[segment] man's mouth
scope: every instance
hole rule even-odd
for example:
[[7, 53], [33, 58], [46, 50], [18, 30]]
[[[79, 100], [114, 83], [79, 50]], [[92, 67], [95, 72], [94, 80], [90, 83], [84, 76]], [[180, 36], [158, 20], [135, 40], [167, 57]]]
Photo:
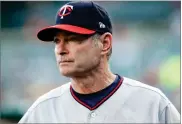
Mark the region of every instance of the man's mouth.
[[70, 63], [74, 61], [70, 60], [62, 60], [58, 62], [60, 63], [58, 64], [65, 63]]

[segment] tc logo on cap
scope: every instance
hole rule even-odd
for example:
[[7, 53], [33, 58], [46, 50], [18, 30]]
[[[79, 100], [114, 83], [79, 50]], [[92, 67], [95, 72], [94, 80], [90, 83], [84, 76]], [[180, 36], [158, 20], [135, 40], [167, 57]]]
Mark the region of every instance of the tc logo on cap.
[[73, 8], [73, 6], [71, 5], [63, 5], [65, 6], [61, 7], [58, 13], [58, 14], [61, 18], [62, 20], [63, 18], [63, 17], [68, 15], [72, 12]]

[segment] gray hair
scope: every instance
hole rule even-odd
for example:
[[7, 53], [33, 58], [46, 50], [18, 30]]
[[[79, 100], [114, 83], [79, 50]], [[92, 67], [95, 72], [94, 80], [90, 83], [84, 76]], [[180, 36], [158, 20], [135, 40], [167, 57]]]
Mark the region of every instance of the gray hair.
[[[94, 40], [94, 45], [97, 47], [99, 47], [100, 37], [101, 35], [97, 33], [95, 34], [92, 36], [91, 37], [93, 42]], [[109, 60], [112, 53], [112, 46], [111, 48], [107, 55], [107, 59]]]

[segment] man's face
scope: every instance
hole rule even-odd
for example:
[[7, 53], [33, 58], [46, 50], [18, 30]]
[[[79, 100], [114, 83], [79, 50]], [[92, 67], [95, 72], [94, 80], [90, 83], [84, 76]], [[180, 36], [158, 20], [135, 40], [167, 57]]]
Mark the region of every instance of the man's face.
[[60, 71], [62, 75], [70, 77], [75, 76], [83, 76], [85, 73], [90, 71], [94, 69], [99, 65], [101, 58], [101, 51], [100, 47], [97, 46], [91, 37], [87, 36], [80, 35], [67, 32], [60, 32], [55, 36], [54, 40], [55, 44], [55, 53], [58, 66]]

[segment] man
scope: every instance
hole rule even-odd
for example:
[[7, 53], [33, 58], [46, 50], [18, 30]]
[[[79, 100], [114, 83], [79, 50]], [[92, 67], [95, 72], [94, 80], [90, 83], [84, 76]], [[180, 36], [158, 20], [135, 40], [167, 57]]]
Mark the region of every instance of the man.
[[180, 121], [179, 113], [173, 105], [160, 90], [134, 80], [112, 73], [109, 68], [108, 61], [112, 51], [112, 27], [110, 19], [106, 11], [102, 7], [95, 3], [90, 1], [84, 2], [80, 2], [70, 2], [60, 8], [57, 14], [56, 25], [46, 28], [38, 32], [38, 37], [40, 40], [48, 42], [53, 41], [55, 44], [55, 53], [59, 70], [63, 76], [70, 77], [71, 81], [57, 88], [52, 90], [39, 98], [28, 110], [20, 121], [19, 123], [113, 123], [117, 122], [120, 123], [137, 123], [135, 122], [144, 123], [179, 123]]

